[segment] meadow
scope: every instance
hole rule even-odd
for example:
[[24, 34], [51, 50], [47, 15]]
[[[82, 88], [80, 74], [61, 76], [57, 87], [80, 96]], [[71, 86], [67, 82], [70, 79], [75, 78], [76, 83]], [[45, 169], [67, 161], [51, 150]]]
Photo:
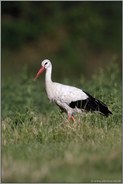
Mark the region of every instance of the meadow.
[[48, 101], [45, 91], [44, 84], [44, 76], [40, 77], [37, 81], [33, 81], [35, 74], [29, 71], [27, 66], [16, 76], [12, 77], [7, 75], [2, 78], [2, 153], [2, 182], [103, 182], [121, 182], [122, 176], [121, 172], [122, 168], [121, 158], [122, 158], [121, 136], [122, 132], [121, 128], [122, 124], [121, 114], [121, 72], [116, 62], [113, 62], [104, 69], [99, 70], [88, 80], [82, 77], [73, 82], [69, 79], [63, 79], [63, 83], [80, 87], [81, 88], [89, 93], [93, 96], [101, 100], [108, 105], [113, 114], [107, 118], [97, 113], [83, 113], [83, 115], [76, 115], [75, 118], [76, 119], [75, 123], [71, 122], [68, 122], [66, 114], [61, 114], [59, 109]]

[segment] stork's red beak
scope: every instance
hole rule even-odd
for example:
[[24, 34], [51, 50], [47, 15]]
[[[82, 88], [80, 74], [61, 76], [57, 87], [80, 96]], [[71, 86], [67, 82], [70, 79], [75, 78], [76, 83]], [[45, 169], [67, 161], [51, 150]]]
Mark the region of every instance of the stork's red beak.
[[46, 68], [42, 66], [39, 70], [38, 73], [37, 73], [35, 78], [33, 79], [36, 80], [45, 69]]

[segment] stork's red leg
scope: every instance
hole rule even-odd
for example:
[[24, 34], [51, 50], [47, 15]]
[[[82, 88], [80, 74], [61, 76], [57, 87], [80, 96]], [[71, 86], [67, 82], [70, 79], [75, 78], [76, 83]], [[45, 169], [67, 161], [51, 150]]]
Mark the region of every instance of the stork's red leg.
[[68, 121], [70, 121], [71, 117], [72, 116], [68, 115]]
[[73, 114], [71, 117], [74, 123], [75, 120]]
[[69, 122], [71, 118], [74, 123], [75, 120], [73, 114], [72, 116], [68, 115], [68, 120]]

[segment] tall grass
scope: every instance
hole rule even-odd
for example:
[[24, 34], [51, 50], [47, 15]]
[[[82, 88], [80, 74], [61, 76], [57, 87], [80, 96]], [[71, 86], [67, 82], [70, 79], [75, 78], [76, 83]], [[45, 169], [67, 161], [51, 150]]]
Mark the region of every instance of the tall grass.
[[[83, 116], [75, 115], [76, 123], [70, 122], [69, 123], [65, 114], [60, 114], [59, 109], [49, 102], [46, 96], [44, 88], [44, 82], [41, 82], [41, 78], [35, 82], [33, 80], [34, 75], [28, 72], [28, 69], [24, 69], [19, 76], [18, 79], [13, 80], [7, 77], [2, 79], [2, 182], [94, 182], [98, 181], [121, 182], [121, 74], [115, 62], [104, 70], [100, 70], [97, 74], [93, 76], [91, 81], [87, 81], [82, 77], [75, 85], [83, 89], [106, 103], [114, 114], [106, 118], [96, 113], [83, 113]], [[64, 83], [73, 83], [70, 81], [65, 79]]]

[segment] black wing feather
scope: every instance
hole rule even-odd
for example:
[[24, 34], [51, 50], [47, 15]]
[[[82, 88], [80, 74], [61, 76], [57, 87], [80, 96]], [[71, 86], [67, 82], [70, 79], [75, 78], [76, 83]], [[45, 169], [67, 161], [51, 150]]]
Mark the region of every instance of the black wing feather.
[[88, 98], [84, 100], [73, 101], [68, 105], [72, 108], [75, 108], [76, 107], [83, 110], [88, 111], [92, 111], [90, 112], [94, 111], [98, 111], [102, 114], [106, 116], [108, 116], [108, 115], [113, 113], [108, 109], [107, 105], [102, 102], [103, 101], [98, 100], [95, 98], [91, 96], [91, 95], [84, 91], [88, 96]]

